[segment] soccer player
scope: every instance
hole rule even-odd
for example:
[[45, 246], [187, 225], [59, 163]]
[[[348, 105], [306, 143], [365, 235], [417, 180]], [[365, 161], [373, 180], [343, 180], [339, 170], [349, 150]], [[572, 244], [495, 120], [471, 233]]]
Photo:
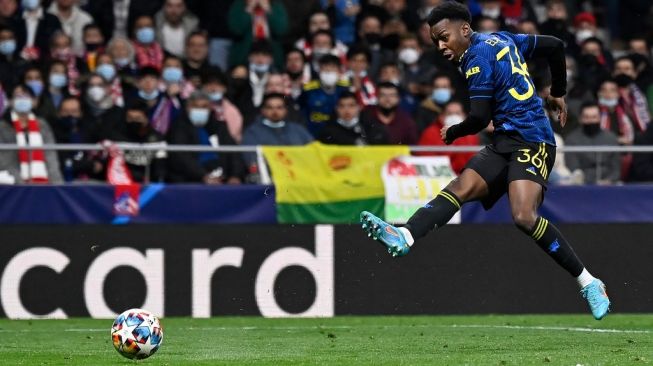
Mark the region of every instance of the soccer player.
[[555, 226], [537, 213], [537, 208], [541, 205], [548, 177], [555, 159], [555, 141], [550, 123], [543, 109], [542, 101], [537, 95], [526, 65], [526, 58], [546, 57], [552, 73], [551, 95], [546, 102], [558, 111], [560, 123], [564, 126], [567, 116], [565, 100], [566, 80], [566, 68], [563, 42], [554, 37], [517, 34], [502, 32], [486, 35], [475, 32], [470, 28], [471, 16], [465, 5], [452, 1], [442, 3], [433, 9], [428, 20], [432, 39], [445, 58], [460, 65], [468, 83], [471, 108], [469, 115], [463, 122], [441, 130], [442, 138], [448, 144], [461, 137], [478, 133], [492, 120], [495, 128], [495, 142], [479, 152], [468, 163], [465, 170], [431, 201], [416, 211], [404, 227], [395, 227], [366, 211], [361, 212], [361, 224], [368, 235], [385, 245], [392, 256], [402, 256], [408, 253], [415, 240], [423, 237], [431, 230], [445, 225], [465, 202], [480, 200], [486, 209], [491, 208], [502, 195], [508, 193], [513, 218], [518, 228], [533, 239], [552, 259], [572, 275], [577, 281], [594, 317], [599, 321], [608, 313], [610, 304], [603, 282], [589, 273], [566, 240]]

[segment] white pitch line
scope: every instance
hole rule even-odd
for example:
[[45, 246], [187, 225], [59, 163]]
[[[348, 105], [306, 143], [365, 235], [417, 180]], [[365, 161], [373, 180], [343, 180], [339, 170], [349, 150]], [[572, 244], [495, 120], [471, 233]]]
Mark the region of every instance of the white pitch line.
[[454, 325], [448, 326], [443, 326], [441, 327], [460, 328], [478, 328], [501, 329], [533, 330], [542, 330], [565, 331], [585, 332], [608, 333], [625, 333], [648, 334], [653, 333], [653, 331], [647, 330], [617, 329], [590, 328], [576, 327], [543, 326], [528, 326], [506, 325], [481, 325], [477, 324], [461, 325]]
[[[441, 328], [468, 328], [491, 329], [537, 330], [550, 331], [567, 331], [597, 333], [638, 334], [651, 334], [653, 331], [649, 330], [621, 329], [592, 328], [578, 327], [546, 326], [529, 326], [507, 325], [456, 324], [450, 325], [380, 325], [363, 324], [355, 326], [340, 325], [330, 326], [326, 325], [322, 326], [279, 326], [259, 327], [255, 326], [233, 327], [183, 327], [182, 330], [213, 331], [236, 330], [285, 330], [290, 331], [294, 330], [319, 329], [327, 330], [334, 329], [378, 328]], [[75, 328], [71, 329], [65, 329], [66, 332], [108, 332], [110, 329], [84, 329]], [[1, 332], [8, 330], [0, 330]]]

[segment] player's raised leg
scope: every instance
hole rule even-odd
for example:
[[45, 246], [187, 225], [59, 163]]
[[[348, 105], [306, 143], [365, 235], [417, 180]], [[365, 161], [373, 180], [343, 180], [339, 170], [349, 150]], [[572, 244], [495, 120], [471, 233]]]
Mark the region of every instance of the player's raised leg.
[[570, 245], [555, 226], [543, 217], [537, 215], [537, 210], [542, 200], [542, 185], [529, 180], [516, 180], [509, 183], [509, 197], [513, 219], [519, 229], [533, 238], [538, 245], [557, 263], [575, 278], [581, 289], [582, 296], [586, 299], [594, 317], [598, 320], [602, 319], [609, 310], [610, 302], [605, 290], [605, 286], [602, 281], [592, 276], [587, 270]]
[[402, 256], [407, 254], [414, 241], [426, 235], [429, 231], [445, 225], [461, 207], [463, 203], [475, 200], [487, 195], [488, 187], [485, 181], [477, 172], [471, 169], [465, 169], [461, 175], [455, 179], [433, 199], [415, 212], [404, 227], [396, 227], [386, 222], [367, 211], [361, 212], [360, 219], [363, 229], [372, 237], [387, 247], [389, 253], [395, 256]]

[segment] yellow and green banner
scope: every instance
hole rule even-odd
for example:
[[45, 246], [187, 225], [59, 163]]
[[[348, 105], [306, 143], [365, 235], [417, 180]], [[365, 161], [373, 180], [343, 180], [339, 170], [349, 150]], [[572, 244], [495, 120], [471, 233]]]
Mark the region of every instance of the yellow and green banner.
[[276, 192], [277, 216], [279, 223], [348, 223], [357, 221], [360, 211], [367, 210], [382, 217], [385, 197], [384, 186], [381, 176], [381, 169], [388, 160], [401, 155], [409, 155], [408, 146], [346, 146], [324, 145], [316, 142], [305, 146], [264, 146], [263, 152], [270, 168]]

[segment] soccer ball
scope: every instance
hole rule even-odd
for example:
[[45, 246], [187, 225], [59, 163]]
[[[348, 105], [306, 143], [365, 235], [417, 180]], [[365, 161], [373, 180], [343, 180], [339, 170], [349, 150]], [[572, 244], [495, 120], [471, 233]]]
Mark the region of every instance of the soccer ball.
[[157, 317], [146, 310], [134, 308], [127, 310], [118, 316], [112, 325], [111, 332], [112, 341], [115, 348], [121, 355], [130, 359], [143, 359], [152, 355], [158, 350], [162, 343], [163, 339], [163, 330]]

